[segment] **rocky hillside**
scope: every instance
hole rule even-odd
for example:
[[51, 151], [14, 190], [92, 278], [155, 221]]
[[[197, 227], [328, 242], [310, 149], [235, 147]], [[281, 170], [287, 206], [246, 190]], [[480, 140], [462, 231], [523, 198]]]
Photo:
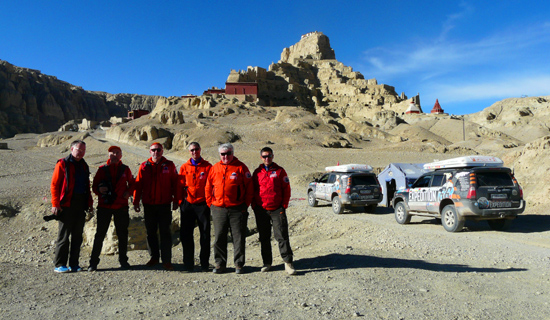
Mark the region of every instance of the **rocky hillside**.
[[550, 134], [550, 96], [543, 96], [541, 97], [508, 98], [495, 103], [482, 111], [467, 116], [469, 120], [485, 127], [498, 130], [526, 143], [530, 142], [536, 139]]
[[111, 94], [100, 92], [92, 92], [58, 79], [54, 76], [46, 75], [37, 70], [18, 67], [0, 59], [0, 137], [10, 137], [16, 134], [29, 132], [38, 133], [55, 131], [63, 124], [71, 120], [85, 118], [93, 120], [106, 120], [113, 116], [123, 116], [127, 114], [127, 110], [136, 109], [153, 109], [159, 97], [130, 94]]

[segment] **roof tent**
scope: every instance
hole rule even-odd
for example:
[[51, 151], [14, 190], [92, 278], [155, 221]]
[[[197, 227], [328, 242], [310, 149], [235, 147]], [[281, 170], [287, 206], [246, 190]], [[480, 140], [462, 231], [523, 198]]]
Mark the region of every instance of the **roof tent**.
[[424, 164], [424, 169], [430, 170], [445, 169], [454, 168], [477, 167], [503, 167], [503, 161], [497, 157], [489, 156], [464, 156], [461, 157], [444, 160]]
[[385, 169], [378, 174], [378, 180], [382, 188], [383, 198], [381, 204], [386, 205], [388, 208], [391, 204], [391, 200], [396, 190], [400, 188], [406, 188], [415, 181], [419, 177], [430, 170], [423, 169], [423, 163], [390, 163]]
[[324, 169], [328, 172], [344, 172], [348, 173], [355, 172], [372, 172], [373, 168], [369, 165], [363, 164], [344, 164], [346, 165], [330, 166]]

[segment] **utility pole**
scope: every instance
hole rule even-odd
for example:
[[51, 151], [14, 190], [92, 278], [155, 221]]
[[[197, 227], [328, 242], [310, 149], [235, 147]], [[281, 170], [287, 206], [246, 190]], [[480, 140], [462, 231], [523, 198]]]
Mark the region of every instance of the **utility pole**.
[[465, 122], [464, 115], [462, 116], [463, 128], [463, 141], [465, 141]]

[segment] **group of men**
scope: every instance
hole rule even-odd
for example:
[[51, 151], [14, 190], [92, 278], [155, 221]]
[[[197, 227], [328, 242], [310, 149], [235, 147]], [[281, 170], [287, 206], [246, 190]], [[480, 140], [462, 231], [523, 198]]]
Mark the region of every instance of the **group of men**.
[[[145, 266], [154, 266], [162, 262], [163, 269], [174, 270], [172, 263], [172, 237], [171, 233], [172, 211], [180, 207], [180, 240], [182, 244], [184, 270], [191, 272], [195, 269], [195, 257], [194, 229], [198, 225], [200, 236], [200, 267], [202, 271], [209, 271], [211, 222], [214, 226], [214, 274], [221, 274], [227, 271], [227, 243], [230, 230], [233, 244], [235, 273], [240, 274], [244, 273], [248, 207], [252, 205], [258, 229], [263, 265], [260, 271], [267, 272], [272, 267], [271, 232], [272, 227], [287, 274], [296, 274], [293, 264], [293, 254], [289, 243], [288, 224], [286, 213], [290, 199], [291, 189], [286, 171], [275, 163], [273, 149], [266, 147], [260, 150], [262, 164], [251, 174], [247, 166], [234, 155], [234, 147], [229, 143], [220, 145], [218, 149], [220, 161], [213, 165], [201, 157], [200, 143], [192, 142], [188, 147], [191, 157], [177, 172], [175, 164], [163, 156], [163, 145], [154, 142], [149, 149], [151, 157], [140, 165], [138, 173], [135, 180], [128, 166], [122, 163], [122, 149], [112, 145], [108, 150], [109, 158], [105, 165], [100, 166], [92, 182], [91, 190], [98, 196], [97, 215], [97, 227], [89, 264], [88, 271], [97, 271], [104, 239], [113, 218], [119, 243], [119, 262], [122, 269], [130, 269], [127, 256], [129, 213], [128, 200], [132, 194], [134, 210], [140, 213], [142, 202], [150, 259]], [[55, 250], [55, 272], [61, 273], [82, 270], [78, 263], [87, 210], [93, 214], [93, 203], [90, 187], [90, 170], [84, 159], [86, 143], [78, 139], [71, 144], [69, 155], [57, 162], [51, 183], [52, 203], [52, 213], [60, 223]]]

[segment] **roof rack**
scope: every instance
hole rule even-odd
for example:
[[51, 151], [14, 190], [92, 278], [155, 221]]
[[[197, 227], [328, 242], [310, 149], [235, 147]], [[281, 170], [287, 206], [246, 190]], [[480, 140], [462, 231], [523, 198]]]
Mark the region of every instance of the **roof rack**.
[[454, 168], [477, 167], [503, 167], [503, 161], [497, 157], [489, 156], [465, 156], [456, 158], [455, 158], [429, 163], [424, 164], [424, 169], [431, 170]]
[[373, 168], [369, 165], [363, 164], [345, 164], [347, 165], [329, 166], [324, 169], [328, 172], [343, 172], [347, 173], [352, 172], [372, 172]]

